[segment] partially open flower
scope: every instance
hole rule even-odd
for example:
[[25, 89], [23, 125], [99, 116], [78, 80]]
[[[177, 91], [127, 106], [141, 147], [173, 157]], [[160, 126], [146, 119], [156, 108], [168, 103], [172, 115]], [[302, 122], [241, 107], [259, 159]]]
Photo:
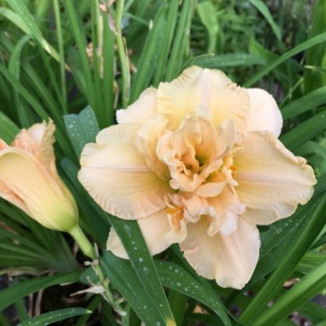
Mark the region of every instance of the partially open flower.
[[56, 170], [53, 148], [54, 138], [53, 134], [55, 129], [54, 123], [50, 120], [48, 125], [44, 122], [33, 125], [30, 129], [22, 129], [10, 147], [0, 139], [0, 196], [20, 208], [38, 222], [44, 226], [51, 229], [68, 232], [78, 225], [78, 213], [76, 204], [72, 195], [66, 186], [59, 177]]
[[[181, 76], [170, 83], [161, 83], [157, 89], [151, 88], [145, 90], [137, 101], [126, 109], [117, 111], [118, 125], [105, 129], [98, 134], [95, 144], [87, 144], [82, 152], [79, 179], [90, 194], [104, 210], [123, 219], [137, 219], [151, 253], [156, 254], [164, 250], [173, 243], [179, 243], [186, 259], [200, 275], [215, 280], [220, 286], [240, 289], [249, 281], [258, 260], [260, 243], [257, 225], [266, 225], [291, 215], [299, 204], [305, 204], [312, 196], [315, 179], [313, 171], [303, 158], [296, 157], [282, 145], [278, 138], [282, 125], [282, 118], [276, 103], [271, 95], [260, 89], [246, 89], [238, 87], [220, 71], [192, 67], [185, 70]], [[111, 230], [107, 247], [120, 257], [128, 258], [116, 233]]]

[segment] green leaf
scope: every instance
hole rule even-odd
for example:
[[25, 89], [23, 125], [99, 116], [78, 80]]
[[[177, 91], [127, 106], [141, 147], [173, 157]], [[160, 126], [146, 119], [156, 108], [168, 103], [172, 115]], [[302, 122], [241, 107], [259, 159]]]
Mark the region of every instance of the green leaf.
[[64, 1], [63, 3], [65, 7], [68, 18], [70, 30], [76, 42], [78, 50], [79, 60], [80, 60], [82, 69], [84, 82], [86, 87], [84, 88], [85, 92], [88, 102], [94, 109], [96, 112], [95, 104], [96, 100], [95, 97], [94, 84], [89, 60], [86, 51], [87, 47], [86, 36], [83, 23], [82, 23], [80, 15], [76, 14], [79, 13], [74, 5], [74, 1]]
[[78, 307], [74, 308], [69, 308], [61, 309], [49, 312], [30, 319], [24, 321], [18, 324], [18, 326], [43, 326], [50, 325], [57, 322], [73, 317], [86, 314], [90, 314], [92, 312], [91, 311], [84, 308], [81, 308]]
[[[14, 12], [14, 15], [8, 16], [8, 11], [6, 11], [7, 18], [11, 19], [11, 21], [24, 31], [28, 35], [30, 35], [34, 37], [44, 49], [46, 51], [52, 56], [55, 60], [60, 61], [59, 55], [55, 49], [46, 41], [42, 34], [33, 17], [28, 9], [24, 0], [7, 0], [7, 3], [10, 5]], [[0, 8], [3, 9], [5, 8]]]
[[0, 127], [1, 125], [0, 132], [0, 138], [8, 144], [12, 142], [20, 130], [19, 127], [2, 112], [0, 110]]
[[[326, 32], [325, 20], [326, 18], [326, 4], [324, 0], [316, 0], [313, 10], [313, 15], [311, 25], [309, 32], [309, 38], [310, 38], [321, 33]], [[326, 67], [325, 64], [326, 54], [325, 56], [326, 46], [325, 42], [307, 50], [305, 54], [305, 64], [309, 66], [315, 66], [319, 67], [323, 69]], [[304, 72], [303, 79], [305, 92], [309, 92], [325, 84], [326, 78], [325, 74], [322, 74], [317, 71], [306, 69]]]
[[14, 50], [11, 54], [11, 55], [8, 68], [10, 73], [18, 79], [19, 79], [20, 71], [20, 58], [22, 50], [25, 45], [30, 39], [31, 37], [27, 35], [25, 35], [19, 40], [15, 46]]
[[179, 266], [173, 263], [165, 261], [154, 261], [163, 285], [193, 298], [201, 302], [206, 305], [214, 311], [220, 318], [226, 326], [231, 325], [231, 322], [223, 305], [219, 298], [213, 290], [208, 286], [203, 285], [203, 283], [198, 282], [192, 275], [185, 270]]
[[218, 37], [219, 29], [218, 18], [216, 10], [212, 2], [208, 1], [204, 1], [197, 4], [197, 7], [196, 7], [198, 15], [201, 21], [204, 26], [209, 37], [207, 52], [215, 52], [216, 48], [216, 42]]
[[154, 263], [140, 229], [137, 221], [127, 221], [108, 215], [106, 215], [120, 238], [123, 245], [128, 255], [132, 265], [142, 284], [148, 294], [156, 305], [164, 321], [173, 321], [173, 317], [166, 297], [156, 269]]
[[260, 0], [248, 0], [252, 3], [251, 4], [255, 6], [258, 10], [265, 18], [271, 27], [275, 34], [278, 40], [281, 41], [282, 37], [280, 28], [279, 27], [275, 22], [266, 5]]
[[168, 63], [167, 70], [165, 76], [165, 80], [170, 81], [179, 74], [181, 68], [181, 64], [186, 51], [187, 42], [189, 38], [191, 21], [193, 13], [195, 2], [194, 0], [186, 0], [182, 2], [182, 8], [174, 40], [170, 58]]
[[297, 99], [292, 101], [288, 104], [284, 105], [281, 109], [283, 117], [285, 120], [291, 118], [292, 118], [298, 115], [309, 111], [310, 110], [314, 109], [320, 105], [325, 104], [326, 104], [326, 86], [323, 86]]
[[322, 132], [322, 131], [326, 129], [326, 112], [324, 111], [315, 115], [306, 121], [300, 124], [299, 125], [280, 137], [280, 139], [285, 146], [293, 151], [302, 145], [307, 141], [312, 139]]
[[305, 50], [314, 46], [322, 43], [326, 41], [326, 33], [322, 33], [302, 43], [290, 50], [286, 52], [282, 55], [274, 60], [267, 66], [261, 70], [249, 80], [249, 81], [244, 84], [244, 87], [249, 87], [253, 85], [258, 81], [265, 75], [282, 63], [293, 56]]
[[165, 6], [161, 4], [161, 6], [157, 13], [153, 23], [153, 26], [149, 33], [145, 43], [135, 77], [133, 82], [133, 86], [131, 90], [131, 96], [130, 98], [131, 102], [135, 101], [139, 96], [142, 91], [148, 86], [152, 76], [153, 70], [153, 66], [156, 60], [157, 54], [158, 54], [157, 49], [160, 45], [161, 40], [159, 36], [164, 29], [164, 21], [165, 23], [164, 10]]
[[228, 54], [223, 54], [219, 55], [207, 54], [195, 57], [186, 62], [185, 67], [196, 65], [206, 68], [218, 68], [229, 67], [242, 66], [261, 65], [265, 65], [265, 61], [260, 57], [255, 55], [244, 53], [232, 53]]
[[289, 278], [302, 257], [312, 244], [314, 240], [326, 222], [326, 215], [324, 214], [326, 207], [326, 195], [321, 195], [318, 199], [315, 207], [311, 211], [311, 215], [308, 221], [310, 223], [302, 223], [292, 238], [292, 241], [278, 258], [278, 267], [272, 274], [267, 281], [265, 281], [261, 289], [251, 301], [240, 317], [241, 322], [247, 325], [251, 324], [259, 316], [266, 306], [267, 303], [275, 296], [282, 286], [285, 280]]
[[170, 48], [172, 43], [176, 25], [178, 16], [178, 12], [179, 0], [170, 0], [169, 7], [164, 30], [164, 35], [162, 41], [160, 45], [160, 51], [155, 71], [154, 79], [153, 83], [154, 87], [157, 87], [159, 83], [163, 78], [166, 67], [166, 62], [167, 64]]
[[51, 276], [40, 277], [36, 279], [25, 280], [21, 283], [10, 287], [0, 291], [0, 311], [4, 309], [12, 304], [19, 299], [24, 297], [30, 294], [49, 287], [55, 285], [63, 283], [76, 282], [80, 276], [80, 272], [76, 270], [76, 272], [60, 274], [55, 275]]
[[128, 261], [118, 258], [110, 252], [105, 252], [101, 261], [101, 265], [110, 281], [126, 299], [130, 305], [146, 325], [155, 325], [158, 323], [166, 325], [166, 321], [162, 316], [158, 307], [145, 289], [142, 283], [131, 267]]
[[88, 143], [94, 142], [96, 136], [99, 131], [99, 127], [94, 113], [90, 106], [88, 106], [77, 115], [73, 114], [65, 115], [64, 118], [68, 134], [72, 144], [77, 157], [79, 159], [82, 150], [85, 144]]
[[295, 285], [275, 302], [274, 304], [251, 324], [252, 326], [267, 325], [275, 325], [284, 318], [314, 296], [322, 291], [326, 286], [326, 276], [325, 278], [326, 263], [323, 263], [318, 267], [310, 273], [303, 278], [300, 282]]

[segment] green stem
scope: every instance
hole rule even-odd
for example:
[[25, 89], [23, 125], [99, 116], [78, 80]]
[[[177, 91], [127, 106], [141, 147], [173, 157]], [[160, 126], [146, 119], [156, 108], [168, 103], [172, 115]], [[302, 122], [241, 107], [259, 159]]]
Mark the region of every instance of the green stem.
[[122, 105], [124, 109], [129, 103], [130, 91], [130, 78], [129, 59], [127, 53], [126, 48], [122, 34], [121, 25], [122, 18], [124, 6], [124, 0], [117, 0], [116, 19], [116, 38], [119, 58], [120, 62], [122, 79]]
[[74, 238], [80, 248], [85, 255], [95, 261], [96, 257], [95, 251], [92, 245], [87, 238], [84, 233], [81, 229], [79, 225], [78, 225], [69, 231], [70, 235]]
[[94, 248], [82, 230], [79, 225], [78, 225], [69, 231], [70, 235], [74, 238], [80, 248], [85, 255], [93, 260], [92, 264], [91, 264], [105, 292], [103, 296], [110, 305], [114, 308], [116, 312], [118, 312], [123, 320], [126, 318], [127, 314], [114, 299], [108, 285], [108, 281], [106, 280], [102, 270], [98, 261], [96, 252]]

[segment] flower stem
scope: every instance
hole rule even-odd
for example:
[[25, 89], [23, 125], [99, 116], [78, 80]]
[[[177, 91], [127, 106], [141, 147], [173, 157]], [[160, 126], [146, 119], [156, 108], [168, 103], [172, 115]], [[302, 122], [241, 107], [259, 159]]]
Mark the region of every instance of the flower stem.
[[92, 245], [87, 238], [84, 233], [81, 229], [79, 225], [78, 225], [69, 231], [70, 235], [74, 238], [80, 248], [85, 255], [95, 261], [96, 257], [95, 251]]
[[88, 257], [92, 259], [92, 266], [104, 290], [103, 298], [114, 308], [116, 312], [118, 312], [123, 320], [125, 319], [127, 314], [119, 304], [115, 301], [108, 285], [108, 280], [106, 280], [102, 270], [100, 266], [96, 251], [82, 230], [79, 225], [78, 225], [69, 231], [70, 235], [73, 237], [84, 254]]

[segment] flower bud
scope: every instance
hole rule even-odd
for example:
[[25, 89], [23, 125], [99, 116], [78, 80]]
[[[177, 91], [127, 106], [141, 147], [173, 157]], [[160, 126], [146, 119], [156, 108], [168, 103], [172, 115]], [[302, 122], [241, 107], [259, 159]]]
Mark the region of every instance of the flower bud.
[[58, 175], [55, 164], [55, 158], [53, 148], [53, 144], [55, 140], [53, 135], [55, 127], [51, 119], [47, 125], [46, 122], [36, 124], [28, 129], [22, 129], [10, 146], [0, 139], [0, 196], [20, 208], [35, 220], [47, 228], [55, 230], [68, 232], [78, 225], [78, 209], [74, 198], [68, 188], [62, 181]]

